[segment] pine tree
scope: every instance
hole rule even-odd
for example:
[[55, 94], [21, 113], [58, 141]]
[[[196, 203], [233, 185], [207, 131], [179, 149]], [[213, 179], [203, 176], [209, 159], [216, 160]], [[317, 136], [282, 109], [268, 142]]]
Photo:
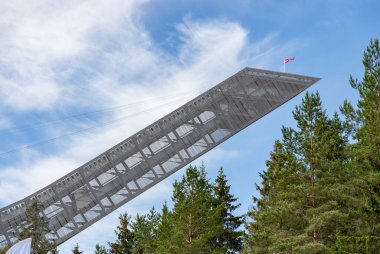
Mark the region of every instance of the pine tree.
[[117, 234], [117, 239], [115, 243], [109, 243], [110, 247], [110, 253], [113, 254], [128, 254], [132, 253], [133, 245], [134, 241], [134, 237], [133, 233], [130, 228], [130, 218], [127, 213], [126, 213], [119, 216], [120, 224], [115, 231], [116, 236]]
[[97, 245], [96, 243], [95, 250], [94, 254], [108, 254], [108, 252], [106, 248], [105, 247], [98, 244]]
[[79, 254], [83, 253], [83, 252], [79, 250], [79, 248], [78, 244], [77, 244], [72, 251], [73, 254]]
[[345, 173], [346, 163], [345, 148], [347, 144], [347, 136], [344, 130], [343, 124], [335, 113], [334, 118], [328, 119], [322, 107], [319, 94], [307, 94], [300, 105], [296, 107], [293, 116], [297, 123], [297, 129], [283, 127], [282, 131], [283, 137], [281, 141], [276, 141], [271, 157], [267, 162], [267, 170], [261, 173], [262, 185], [257, 187], [261, 194], [261, 198], [254, 198], [255, 205], [249, 213], [251, 220], [246, 227], [250, 233], [247, 242], [248, 251], [255, 253], [322, 253], [329, 252], [335, 243], [335, 230], [348, 220], [348, 210], [345, 205], [346, 197], [341, 193], [345, 193], [347, 177]]
[[45, 254], [49, 251], [56, 248], [56, 245], [45, 238], [45, 235], [51, 231], [49, 228], [49, 223], [46, 217], [42, 214], [43, 206], [37, 199], [33, 199], [26, 209], [26, 225], [23, 230], [20, 234], [20, 239], [25, 239], [31, 237], [32, 239], [32, 254]]
[[131, 227], [133, 231], [134, 236], [133, 253], [154, 253], [157, 248], [157, 232], [158, 226], [160, 222], [160, 214], [157, 213], [153, 207], [147, 215], [137, 215], [135, 221], [133, 222]]
[[235, 216], [233, 213], [236, 209], [240, 207], [240, 204], [233, 204], [238, 200], [230, 192], [230, 187], [227, 182], [226, 176], [224, 173], [223, 168], [221, 168], [217, 177], [215, 181], [215, 185], [213, 187], [216, 200], [215, 205], [216, 208], [221, 207], [221, 216], [220, 218], [221, 222], [224, 226], [223, 232], [215, 239], [216, 244], [227, 250], [227, 253], [234, 253], [238, 252], [242, 250], [243, 231], [239, 230], [239, 228], [244, 222], [243, 216]]

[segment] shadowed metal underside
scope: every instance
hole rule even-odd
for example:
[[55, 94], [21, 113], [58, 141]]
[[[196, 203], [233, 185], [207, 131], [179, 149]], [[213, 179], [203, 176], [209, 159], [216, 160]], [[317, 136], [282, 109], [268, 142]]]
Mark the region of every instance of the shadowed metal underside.
[[17, 241], [18, 235], [24, 226], [26, 217], [25, 212], [26, 208], [33, 198], [37, 198], [44, 206], [43, 215], [48, 218], [52, 232], [46, 235], [46, 239], [51, 239], [60, 244], [67, 240], [183, 167], [292, 98], [319, 80], [318, 78], [255, 69], [245, 68], [239, 72], [189, 102], [103, 153], [87, 163], [37, 192], [0, 210], [0, 248]]

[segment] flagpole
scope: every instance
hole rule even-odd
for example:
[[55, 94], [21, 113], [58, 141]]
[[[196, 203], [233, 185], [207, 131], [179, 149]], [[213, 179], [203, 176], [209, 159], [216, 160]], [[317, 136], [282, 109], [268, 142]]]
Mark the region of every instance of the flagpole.
[[291, 61], [295, 60], [295, 57], [291, 57], [293, 58], [285, 58], [283, 61], [283, 71], [285, 74], [286, 70], [286, 64]]

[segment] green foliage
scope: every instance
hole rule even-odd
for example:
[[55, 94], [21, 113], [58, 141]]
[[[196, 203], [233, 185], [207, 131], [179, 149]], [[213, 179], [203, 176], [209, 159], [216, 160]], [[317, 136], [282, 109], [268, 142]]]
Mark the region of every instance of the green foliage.
[[131, 227], [133, 232], [133, 244], [132, 253], [154, 253], [157, 248], [157, 241], [156, 237], [159, 223], [161, 219], [160, 214], [156, 212], [154, 208], [152, 208], [149, 214], [145, 215], [137, 215], [135, 221], [133, 222]]
[[7, 252], [9, 248], [2, 248], [4, 249], [0, 249], [0, 254], [6, 254], [6, 252]]
[[356, 249], [361, 253], [373, 253], [367, 251], [368, 247], [378, 245], [372, 242], [380, 236], [380, 132], [380, 54], [379, 39], [371, 40], [363, 56], [364, 73], [363, 80], [359, 81], [350, 77], [350, 85], [359, 92], [360, 98], [355, 109], [347, 100], [340, 111], [345, 115], [347, 125], [353, 128], [352, 138], [355, 142], [349, 147], [348, 153], [350, 157], [349, 166], [352, 173], [351, 180], [346, 183], [350, 186], [351, 194], [351, 200], [349, 200], [351, 219], [351, 227], [344, 227], [339, 234], [337, 244], [338, 250]]
[[26, 209], [26, 225], [23, 230], [20, 234], [20, 240], [25, 239], [31, 237], [32, 239], [32, 254], [45, 254], [51, 251], [56, 251], [56, 245], [52, 242], [48, 241], [45, 237], [46, 234], [50, 232], [49, 225], [47, 218], [42, 213], [44, 207], [42, 205], [37, 199], [33, 199]]
[[256, 186], [262, 196], [253, 198], [254, 205], [248, 214], [250, 219], [247, 224], [249, 235], [246, 239], [244, 252], [249, 253], [378, 253], [380, 234], [380, 93], [380, 49], [378, 40], [372, 40], [364, 53], [363, 61], [364, 69], [364, 76], [361, 82], [350, 77], [350, 85], [359, 92], [360, 98], [356, 109], [346, 100], [340, 109], [345, 118], [342, 122], [337, 113], [330, 118], [325, 114], [318, 94], [307, 94], [300, 105], [296, 107], [293, 116], [297, 123], [297, 129], [282, 127], [282, 140], [276, 141], [265, 171], [260, 175], [262, 179], [261, 185]]
[[94, 254], [108, 254], [108, 252], [106, 248], [105, 247], [98, 244], [97, 245], [96, 243], [95, 250]]
[[[120, 224], [115, 232], [117, 239], [115, 243], [109, 243], [110, 248], [109, 253], [113, 254], [130, 253], [136, 254], [153, 253], [234, 253], [242, 249], [242, 240], [243, 232], [237, 229], [243, 224], [243, 217], [232, 214], [241, 204], [233, 204], [238, 200], [230, 192], [230, 187], [227, 183], [226, 177], [221, 169], [214, 185], [210, 184], [203, 165], [200, 169], [191, 166], [186, 169], [185, 174], [180, 181], [176, 181], [173, 185], [174, 189], [172, 197], [173, 205], [172, 211], [165, 202], [160, 214], [153, 208], [146, 215], [137, 215], [134, 221], [126, 214], [119, 216]], [[96, 245], [96, 254], [108, 253], [104, 247]]]
[[59, 252], [57, 248], [57, 244], [53, 243], [52, 244], [50, 250], [50, 254], [58, 254]]
[[166, 203], [163, 206], [161, 213], [161, 220], [158, 226], [157, 231], [157, 253], [171, 253], [173, 252], [173, 248], [172, 239], [171, 237], [174, 230], [174, 224], [172, 218], [172, 214], [168, 207]]
[[83, 252], [79, 250], [79, 248], [78, 244], [77, 244], [72, 251], [73, 254], [79, 254], [83, 253]]
[[[146, 215], [139, 215], [133, 220], [126, 214], [120, 215], [120, 224], [115, 232], [117, 236], [116, 242], [109, 244], [110, 248], [109, 253], [114, 254], [175, 253], [234, 253], [241, 250], [243, 232], [237, 229], [243, 224], [243, 217], [232, 214], [241, 204], [233, 204], [238, 200], [230, 192], [230, 187], [227, 183], [226, 177], [221, 169], [214, 185], [207, 179], [204, 165], [200, 169], [191, 166], [186, 169], [185, 174], [180, 181], [176, 181], [173, 185], [174, 189], [172, 197], [174, 207], [170, 210], [165, 202], [160, 214], [153, 208]], [[97, 245], [95, 254], [101, 254], [108, 253], [105, 248]]]
[[235, 216], [233, 213], [236, 209], [240, 207], [240, 204], [233, 204], [238, 200], [230, 192], [230, 187], [227, 180], [226, 176], [221, 168], [217, 177], [215, 181], [215, 185], [213, 187], [215, 198], [215, 202], [214, 207], [216, 208], [220, 207], [221, 211], [220, 218], [220, 223], [223, 224], [223, 230], [220, 235], [216, 236], [215, 243], [220, 247], [227, 250], [227, 253], [234, 253], [238, 252], [242, 250], [243, 242], [243, 236], [244, 232], [238, 229], [243, 224], [244, 220], [244, 216]]
[[378, 253], [380, 249], [380, 238], [378, 237], [366, 236], [362, 237], [342, 236], [338, 236], [337, 239], [336, 248], [333, 252], [337, 254], [354, 253], [358, 253], [369, 254]]
[[174, 188], [172, 199], [174, 203], [174, 207], [169, 217], [168, 215], [172, 231], [170, 238], [166, 238], [167, 242], [163, 244], [169, 247], [165, 252], [166, 254], [168, 250], [173, 253], [225, 253], [225, 249], [214, 244], [212, 240], [216, 238], [223, 230], [223, 225], [220, 221], [221, 207], [214, 207], [215, 199], [212, 194], [212, 187], [206, 177], [204, 167], [199, 168], [190, 166], [186, 170], [186, 172], [181, 181], [177, 181], [173, 184]]
[[110, 253], [113, 254], [128, 254], [132, 253], [134, 237], [134, 235], [130, 228], [130, 218], [127, 213], [126, 213], [119, 216], [120, 224], [115, 231], [115, 233], [117, 236], [117, 241], [113, 243], [109, 243], [110, 249]]
[[380, 166], [380, 82], [380, 54], [379, 39], [371, 40], [371, 41], [365, 52], [363, 57], [364, 73], [363, 79], [360, 83], [357, 79], [350, 78], [350, 85], [359, 92], [360, 100], [358, 101], [356, 110], [347, 102], [346, 108], [342, 108], [345, 117], [358, 126], [355, 137], [358, 142], [353, 147], [354, 155], [354, 159], [360, 162], [362, 168], [369, 168], [379, 170]]
[[247, 239], [247, 249], [252, 253], [327, 253], [335, 243], [335, 231], [348, 220], [347, 209], [344, 204], [346, 188], [344, 184], [347, 180], [345, 172], [346, 164], [345, 148], [348, 143], [344, 129], [344, 125], [335, 114], [333, 118], [328, 118], [322, 106], [319, 94], [306, 94], [300, 105], [296, 107], [293, 116], [297, 123], [297, 129], [283, 127], [282, 132], [283, 136], [281, 141], [276, 141], [271, 157], [267, 162], [267, 170], [261, 173], [262, 181], [261, 186], [256, 186], [262, 196], [259, 198], [254, 198], [255, 205], [248, 213], [250, 220], [247, 225], [250, 235]]

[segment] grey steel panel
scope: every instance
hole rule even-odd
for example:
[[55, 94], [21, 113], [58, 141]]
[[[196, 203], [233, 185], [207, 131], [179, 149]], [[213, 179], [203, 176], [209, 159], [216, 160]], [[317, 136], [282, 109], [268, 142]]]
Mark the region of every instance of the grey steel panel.
[[26, 206], [36, 197], [44, 206], [43, 214], [48, 218], [52, 232], [45, 237], [53, 240], [58, 244], [62, 243], [156, 184], [243, 129], [301, 92], [319, 80], [317, 78], [250, 68], [246, 68], [167, 115], [106, 151], [92, 160], [37, 192], [19, 201], [0, 209], [0, 248], [17, 241], [17, 237], [25, 223], [25, 214]]

